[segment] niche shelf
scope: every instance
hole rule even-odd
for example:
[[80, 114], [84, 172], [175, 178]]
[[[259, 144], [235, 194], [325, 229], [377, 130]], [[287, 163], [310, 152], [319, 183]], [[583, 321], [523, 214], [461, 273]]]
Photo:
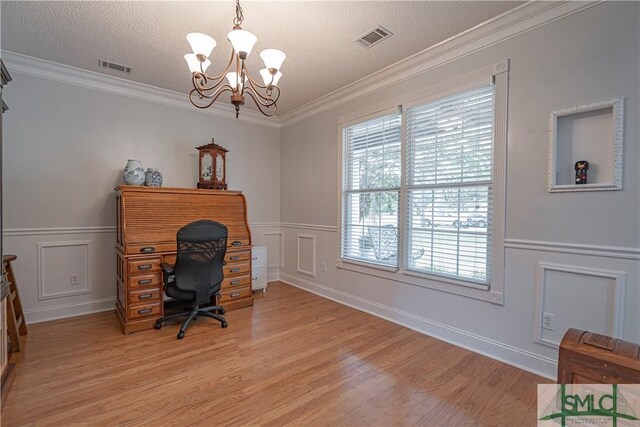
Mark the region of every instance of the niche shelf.
[[[601, 102], [555, 111], [550, 114], [548, 192], [568, 192], [622, 190], [624, 107], [624, 98], [621, 97]], [[587, 160], [589, 164], [587, 184], [575, 184], [574, 163], [580, 160]]]

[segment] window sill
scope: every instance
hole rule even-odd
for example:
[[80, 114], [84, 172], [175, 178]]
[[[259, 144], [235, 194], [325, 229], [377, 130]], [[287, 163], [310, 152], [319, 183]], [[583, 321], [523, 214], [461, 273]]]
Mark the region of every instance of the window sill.
[[385, 279], [392, 281], [444, 292], [484, 301], [498, 305], [503, 305], [503, 293], [492, 291], [489, 287], [438, 276], [427, 275], [415, 272], [402, 270], [395, 268], [347, 259], [337, 259], [336, 268]]

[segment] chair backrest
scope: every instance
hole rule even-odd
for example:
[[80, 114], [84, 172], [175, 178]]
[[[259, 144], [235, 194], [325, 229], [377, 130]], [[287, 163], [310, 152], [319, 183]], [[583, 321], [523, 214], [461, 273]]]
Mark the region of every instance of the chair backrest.
[[219, 291], [223, 278], [223, 265], [226, 252], [228, 231], [226, 226], [218, 222], [207, 220], [201, 220], [189, 224], [181, 228], [177, 234], [177, 255], [175, 269], [175, 283], [179, 289], [196, 292], [196, 304], [206, 304], [210, 299], [210, 294]]

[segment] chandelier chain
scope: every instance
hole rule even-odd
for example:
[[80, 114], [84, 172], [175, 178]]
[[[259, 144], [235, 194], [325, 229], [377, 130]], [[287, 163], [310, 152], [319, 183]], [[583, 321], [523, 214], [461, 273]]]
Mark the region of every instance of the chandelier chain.
[[242, 23], [244, 18], [243, 14], [243, 10], [241, 6], [240, 5], [240, 1], [236, 0], [236, 17], [233, 21], [234, 25], [240, 26]]

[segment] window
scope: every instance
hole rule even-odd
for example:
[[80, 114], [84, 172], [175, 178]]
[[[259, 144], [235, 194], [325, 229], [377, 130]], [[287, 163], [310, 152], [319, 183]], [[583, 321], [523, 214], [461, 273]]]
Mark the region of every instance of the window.
[[493, 85], [486, 85], [408, 109], [406, 115], [407, 129], [406, 133], [407, 151], [407, 268], [416, 271], [447, 276], [487, 284], [489, 279], [491, 239], [493, 148]]
[[[495, 229], [494, 194], [498, 193], [501, 207], [504, 194], [504, 152], [506, 145], [506, 88], [509, 63], [503, 62], [476, 72], [472, 81], [461, 81], [457, 90], [439, 91], [444, 94], [403, 105], [403, 114], [387, 111], [365, 121], [352, 121], [342, 127], [342, 175], [340, 247], [343, 262], [359, 261], [393, 270], [384, 273], [383, 277], [421, 285], [421, 277], [429, 279], [440, 278], [424, 286], [442, 289], [449, 283], [466, 285], [476, 289], [461, 293], [498, 303], [502, 302], [502, 282], [499, 276], [492, 282], [492, 269], [501, 270], [502, 256], [492, 258], [492, 250], [501, 251], [504, 229]], [[502, 224], [502, 212], [498, 210], [497, 221]], [[359, 272], [365, 267], [353, 266]]]
[[343, 179], [342, 204], [343, 208], [342, 221], [342, 257], [355, 260], [370, 262], [393, 267], [398, 265], [398, 215], [401, 173], [401, 118], [399, 114], [392, 114], [347, 127], [343, 129]]

